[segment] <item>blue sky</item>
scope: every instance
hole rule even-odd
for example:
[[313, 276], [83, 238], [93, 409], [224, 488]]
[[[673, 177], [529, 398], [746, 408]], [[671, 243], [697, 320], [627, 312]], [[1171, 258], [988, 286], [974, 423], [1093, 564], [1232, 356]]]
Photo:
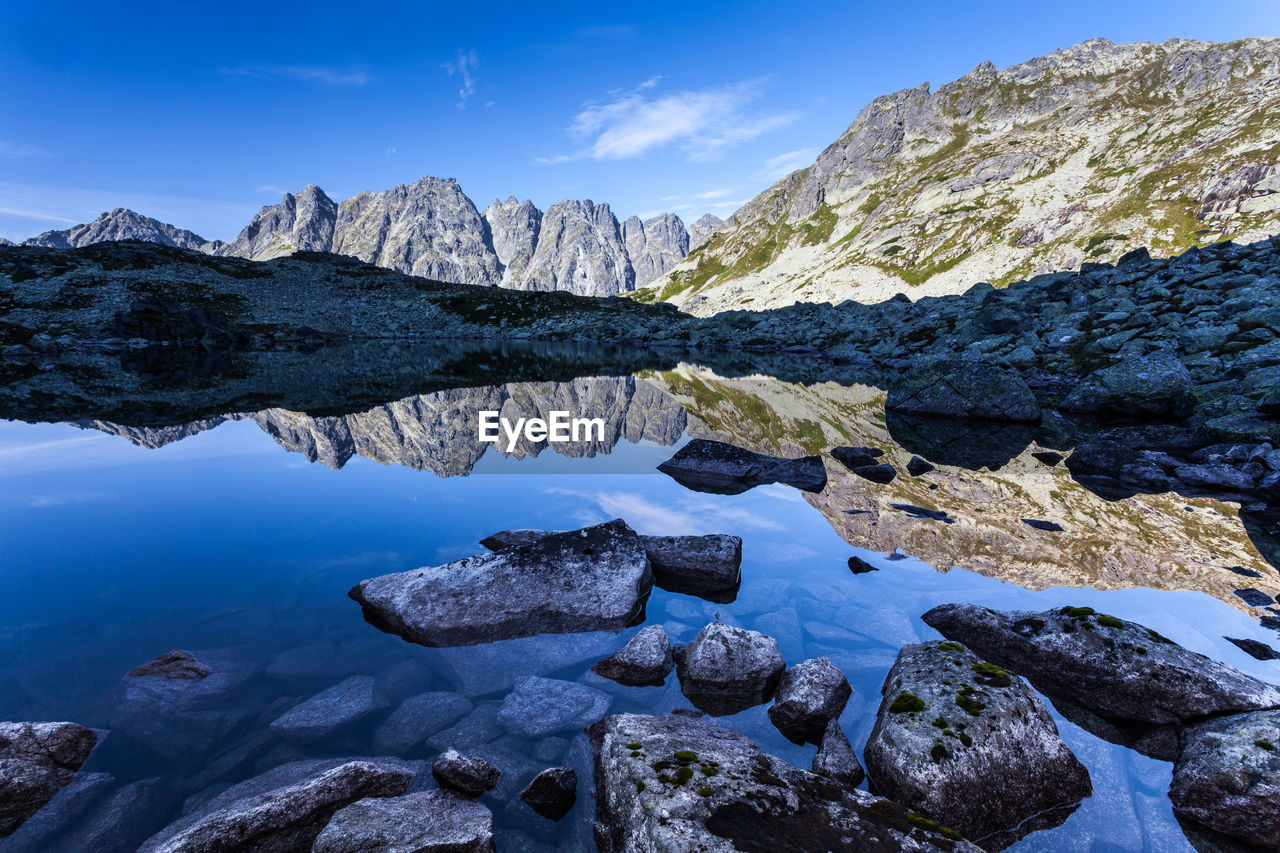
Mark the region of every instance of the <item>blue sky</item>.
[[15, 239], [82, 221], [116, 205], [130, 207], [213, 238], [231, 239], [259, 207], [314, 181], [337, 199], [431, 175], [456, 177], [478, 205], [513, 194], [544, 207], [566, 196], [610, 202], [620, 217], [674, 209], [690, 220], [707, 211], [726, 215], [788, 170], [809, 164], [873, 96], [930, 80], [935, 86], [960, 76], [987, 58], [1001, 67], [1097, 35], [1120, 41], [1189, 37], [1216, 40], [1280, 34], [1280, 4], [1273, 0], [1084, 2], [736, 3], [380, 4], [325, 3], [43, 3], [2, 0], [0, 4], [0, 235]]

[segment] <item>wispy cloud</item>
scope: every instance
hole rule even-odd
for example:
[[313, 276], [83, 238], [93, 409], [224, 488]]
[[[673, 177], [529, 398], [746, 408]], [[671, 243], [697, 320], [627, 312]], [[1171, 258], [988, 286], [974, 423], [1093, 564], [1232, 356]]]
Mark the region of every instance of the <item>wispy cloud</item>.
[[568, 131], [583, 146], [574, 152], [538, 159], [545, 164], [581, 159], [610, 160], [635, 158], [668, 146], [679, 147], [692, 162], [715, 159], [726, 148], [749, 141], [796, 120], [798, 113], [767, 113], [750, 110], [751, 105], [761, 97], [763, 85], [762, 80], [750, 80], [715, 88], [660, 94], [655, 92], [661, 78], [654, 77], [629, 90], [614, 90], [604, 102], [587, 103], [575, 117]]
[[[549, 494], [566, 495], [585, 499], [596, 505], [606, 518], [624, 518], [639, 533], [661, 535], [692, 535], [718, 532], [727, 528], [743, 528], [773, 531], [784, 530], [783, 525], [775, 520], [751, 511], [698, 495], [686, 495], [674, 501], [660, 503], [636, 492], [614, 491], [583, 491], [554, 487], [544, 490]], [[603, 520], [597, 515], [588, 510], [579, 512], [576, 520]]]
[[9, 140], [0, 140], [0, 156], [7, 157], [24, 158], [43, 157], [50, 156], [50, 152], [33, 145]]
[[674, 195], [663, 197], [661, 200], [665, 202], [692, 200], [690, 201], [717, 199], [729, 195], [734, 191], [730, 188], [723, 188], [690, 195]]
[[334, 86], [362, 86], [367, 84], [371, 78], [368, 72], [360, 68], [339, 69], [321, 66], [265, 65], [224, 67], [218, 69], [224, 74], [264, 80], [290, 80], [300, 82]]
[[465, 109], [467, 101], [476, 91], [476, 85], [474, 73], [479, 64], [477, 51], [473, 49], [468, 51], [458, 50], [456, 61], [445, 63], [443, 67], [451, 78], [457, 76], [460, 80], [461, 86], [458, 91], [459, 99], [457, 105], [459, 109]]
[[761, 169], [756, 173], [757, 177], [773, 180], [778, 180], [794, 171], [811, 165], [818, 154], [818, 148], [806, 148], [780, 154], [767, 160]]

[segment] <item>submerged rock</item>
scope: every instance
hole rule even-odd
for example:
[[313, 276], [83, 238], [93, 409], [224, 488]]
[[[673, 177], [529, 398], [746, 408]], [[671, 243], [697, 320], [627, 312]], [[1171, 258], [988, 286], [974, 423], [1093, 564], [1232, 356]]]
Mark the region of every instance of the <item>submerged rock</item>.
[[774, 639], [758, 632], [716, 623], [704, 627], [678, 658], [677, 672], [683, 693], [698, 709], [717, 716], [737, 712], [766, 701], [771, 697], [785, 666]]
[[561, 730], [580, 729], [600, 719], [607, 713], [612, 701], [609, 695], [599, 690], [577, 683], [534, 676], [529, 676], [519, 680], [512, 691], [503, 700], [496, 719], [512, 734], [529, 737], [542, 737]]
[[1138, 624], [1095, 612], [1090, 608], [1064, 607], [1042, 612], [1016, 611], [1002, 612], [971, 604], [947, 604], [932, 609], [921, 618], [947, 637], [969, 646], [981, 655], [1026, 677], [1042, 692], [1055, 698], [1061, 697], [1106, 717], [1152, 724], [1175, 723], [1218, 714], [1280, 707], [1280, 689], [1187, 649]]
[[878, 789], [895, 801], [920, 811], [974, 839], [1012, 827], [1045, 810], [1072, 805], [1092, 792], [1088, 772], [1061, 740], [1048, 710], [1020, 678], [984, 661], [953, 641], [906, 645], [886, 679], [876, 724], [865, 750], [867, 773]]
[[369, 676], [353, 676], [295, 706], [270, 724], [270, 729], [286, 740], [303, 743], [321, 740], [339, 729], [352, 725], [387, 707], [390, 703], [374, 678]]
[[577, 774], [573, 769], [566, 767], [552, 767], [538, 774], [520, 795], [521, 800], [536, 812], [549, 820], [557, 821], [566, 816], [576, 802]]
[[201, 663], [189, 652], [181, 650], [172, 650], [143, 665], [137, 667], [129, 673], [129, 677], [157, 676], [174, 679], [198, 680], [207, 677], [212, 671], [209, 667]]
[[826, 472], [820, 458], [816, 456], [789, 459], [767, 456], [727, 443], [706, 439], [695, 439], [684, 446], [670, 459], [657, 468], [691, 490], [716, 494], [739, 494], [759, 485], [783, 483], [808, 492], [820, 492], [826, 484]]
[[499, 781], [501, 774], [497, 767], [483, 758], [472, 756], [465, 756], [452, 748], [442, 753], [433, 763], [431, 767], [432, 775], [440, 785], [471, 797], [477, 797], [496, 786]]
[[374, 744], [381, 752], [400, 753], [413, 748], [432, 735], [453, 725], [472, 712], [474, 705], [465, 697], [452, 692], [436, 691], [416, 695], [405, 699], [388, 717], [375, 733]]
[[885, 405], [887, 410], [916, 415], [1018, 422], [1034, 422], [1040, 420], [1040, 407], [1034, 395], [1021, 376], [1011, 370], [979, 362], [935, 359], [916, 366], [890, 388]]
[[796, 743], [819, 743], [829, 723], [839, 717], [852, 693], [849, 683], [841, 671], [826, 656], [804, 661], [788, 669], [781, 678], [773, 704], [768, 711], [769, 719], [786, 737]]
[[449, 791], [433, 790], [392, 797], [362, 799], [338, 811], [317, 838], [311, 849], [312, 853], [494, 853], [493, 817], [489, 809], [481, 804]]
[[138, 853], [220, 853], [233, 850], [252, 850], [256, 853], [291, 853], [307, 851], [336, 811], [363, 798], [399, 796], [406, 791], [414, 775], [401, 764], [353, 760], [296, 781], [275, 786], [294, 773], [288, 765], [229, 789], [198, 810], [188, 814], [145, 842]]
[[545, 633], [568, 633], [597, 630], [621, 630], [640, 616], [654, 579], [640, 538], [622, 521], [617, 520], [580, 530], [546, 535], [532, 542], [438, 566], [381, 576], [359, 583], [349, 595], [361, 604], [368, 620], [411, 641], [434, 646], [468, 645]]
[[590, 669], [597, 674], [628, 686], [658, 685], [662, 683], [670, 673], [674, 665], [671, 647], [665, 629], [659, 625], [651, 625], [643, 628], [617, 652], [593, 665]]
[[1176, 814], [1263, 849], [1280, 849], [1280, 711], [1270, 710], [1221, 717], [1188, 727], [1182, 734], [1181, 751], [1175, 764], [1169, 794]]
[[837, 719], [833, 719], [828, 722], [821, 739], [819, 748], [811, 764], [811, 771], [848, 786], [855, 787], [865, 779], [865, 773], [854, 751]]
[[[736, 592], [741, 580], [742, 542], [741, 537], [719, 534], [695, 536], [641, 536], [657, 585], [665, 590], [708, 597], [717, 593]], [[732, 596], [721, 603], [733, 601]]]
[[10, 835], [29, 818], [45, 805], [62, 789], [68, 785], [97, 743], [97, 733], [77, 724], [66, 722], [0, 722], [0, 838]]
[[650, 716], [625, 714], [607, 718], [590, 728], [595, 764], [598, 849], [603, 853], [703, 850], [712, 851], [895, 851], [977, 853], [979, 849], [932, 821], [911, 815], [891, 802], [799, 770], [766, 753], [744, 735], [706, 722], [676, 715]]

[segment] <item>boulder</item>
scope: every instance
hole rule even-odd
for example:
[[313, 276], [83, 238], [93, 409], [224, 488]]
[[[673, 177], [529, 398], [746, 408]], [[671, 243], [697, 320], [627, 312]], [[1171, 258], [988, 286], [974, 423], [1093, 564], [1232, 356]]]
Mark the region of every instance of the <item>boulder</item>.
[[489, 809], [480, 803], [446, 790], [432, 790], [391, 797], [362, 799], [338, 811], [317, 838], [311, 849], [312, 853], [495, 853], [493, 817]]
[[683, 693], [698, 709], [717, 716], [737, 712], [766, 701], [771, 697], [785, 666], [775, 640], [761, 633], [718, 623], [706, 625], [677, 659], [677, 672]]
[[[414, 775], [400, 763], [355, 760], [341, 763], [303, 779], [285, 784], [275, 784], [295, 775], [295, 768], [287, 765], [232, 787], [147, 840], [138, 853], [219, 853], [231, 850], [252, 850], [256, 853], [295, 853], [307, 851], [333, 815], [341, 808], [368, 797], [393, 797], [405, 793]], [[300, 762], [297, 769], [318, 765], [313, 762]]]
[[850, 571], [854, 574], [860, 574], [878, 571], [876, 567], [860, 557], [854, 556], [849, 556], [847, 563]]
[[908, 462], [907, 467], [908, 474], [913, 477], [917, 477], [935, 470], [935, 466], [930, 463], [919, 456], [913, 455]]
[[374, 745], [378, 750], [395, 754], [410, 750], [432, 735], [453, 725], [473, 711], [472, 701], [456, 693], [437, 691], [420, 694], [407, 698], [392, 712], [374, 734]]
[[1068, 806], [1091, 794], [1089, 774], [1058, 736], [1057, 728], [1044, 704], [1019, 677], [979, 658], [955, 642], [933, 642], [904, 646], [885, 681], [877, 720], [864, 752], [868, 777], [883, 794], [975, 839], [1013, 827], [1046, 810]]
[[1096, 612], [1086, 607], [1063, 607], [1042, 612], [996, 611], [973, 604], [946, 604], [930, 610], [921, 618], [948, 638], [967, 645], [982, 656], [1026, 677], [1042, 692], [1055, 699], [1062, 698], [1105, 717], [1151, 724], [1177, 723], [1212, 715], [1280, 707], [1280, 689], [1183, 647], [1141, 625]]
[[[91, 810], [50, 843], [39, 848], [40, 853], [134, 853], [145, 840], [163, 826], [166, 817], [176, 811], [181, 802], [181, 794], [160, 778], [152, 777], [121, 786], [100, 799]], [[8, 853], [8, 845], [0, 845]]]
[[436, 646], [468, 645], [546, 633], [570, 633], [598, 630], [621, 630], [641, 616], [654, 579], [641, 540], [624, 522], [617, 520], [580, 530], [547, 535], [529, 543], [440, 565], [365, 580], [350, 591], [350, 596], [362, 605], [367, 620], [410, 641]]
[[70, 826], [80, 823], [86, 813], [112, 789], [116, 787], [115, 777], [107, 773], [86, 772], [77, 772], [72, 780], [62, 788], [38, 811], [29, 818], [0, 844], [5, 853], [48, 853], [55, 848], [52, 840]]
[[865, 779], [865, 773], [837, 719], [832, 719], [827, 725], [811, 765], [811, 772], [824, 776], [849, 787], [856, 787]]
[[590, 669], [597, 674], [628, 686], [657, 685], [663, 683], [673, 668], [673, 657], [668, 637], [664, 628], [659, 625], [651, 625], [643, 628], [617, 652], [593, 665]]
[[497, 767], [485, 759], [473, 756], [466, 756], [451, 748], [442, 753], [433, 763], [431, 767], [432, 775], [441, 786], [471, 797], [477, 797], [496, 786], [502, 774]]
[[1060, 405], [1066, 411], [1090, 414], [1155, 418], [1187, 415], [1191, 407], [1192, 378], [1186, 367], [1171, 353], [1160, 352], [1124, 359], [1111, 366], [1094, 371], [1075, 387]]
[[[741, 581], [742, 541], [740, 537], [720, 534], [697, 536], [640, 536], [650, 563], [656, 585], [665, 590], [712, 598], [723, 603], [731, 602]], [[718, 596], [717, 593], [735, 593], [733, 597]]]
[[308, 743], [321, 740], [338, 730], [354, 724], [389, 706], [389, 701], [372, 676], [353, 676], [295, 706], [270, 724], [270, 729], [286, 740], [298, 743]]
[[1280, 849], [1280, 711], [1270, 710], [1219, 717], [1187, 727], [1181, 736], [1181, 751], [1175, 763], [1169, 795], [1177, 816], [1195, 821], [1221, 833], [1268, 850]]
[[189, 652], [181, 650], [172, 650], [143, 665], [137, 667], [129, 673], [129, 677], [157, 676], [173, 679], [198, 680], [207, 677], [212, 671], [209, 667], [201, 663]]
[[552, 767], [538, 774], [520, 794], [521, 800], [541, 816], [553, 821], [559, 821], [571, 810], [576, 801], [577, 775], [573, 769], [566, 767]]
[[1280, 652], [1265, 643], [1249, 638], [1236, 638], [1226, 637], [1227, 640], [1257, 660], [1280, 660]]
[[528, 675], [517, 681], [512, 691], [504, 698], [497, 716], [498, 722], [513, 734], [528, 737], [542, 737], [558, 731], [580, 729], [600, 719], [607, 713], [612, 701], [609, 695], [599, 690], [577, 683]]
[[880, 464], [880, 458], [885, 453], [882, 449], [858, 446], [838, 446], [830, 450], [832, 457], [847, 467], [851, 469], [873, 466]]
[[0, 838], [10, 835], [72, 781], [75, 774], [97, 743], [97, 732], [71, 722], [0, 722]]
[[820, 492], [826, 483], [826, 472], [820, 458], [816, 456], [789, 459], [767, 456], [727, 443], [706, 439], [695, 439], [684, 446], [670, 459], [657, 468], [691, 490], [716, 494], [739, 494], [759, 485], [783, 483], [808, 492]]
[[913, 415], [1018, 422], [1037, 422], [1040, 418], [1040, 407], [1034, 395], [1021, 376], [1011, 370], [980, 362], [935, 359], [916, 366], [890, 387], [886, 402], [886, 410]]
[[787, 670], [780, 680], [773, 704], [768, 711], [769, 719], [788, 739], [796, 743], [819, 743], [830, 722], [839, 717], [851, 695], [851, 687], [842, 672], [826, 656], [803, 661]]
[[887, 800], [796, 769], [765, 752], [743, 734], [682, 715], [651, 716], [626, 714], [610, 717], [592, 726], [589, 732], [594, 752], [597, 813], [596, 838], [600, 853], [703, 850], [724, 853], [735, 850], [774, 851], [894, 851], [978, 853], [978, 848], [931, 820], [912, 815]]

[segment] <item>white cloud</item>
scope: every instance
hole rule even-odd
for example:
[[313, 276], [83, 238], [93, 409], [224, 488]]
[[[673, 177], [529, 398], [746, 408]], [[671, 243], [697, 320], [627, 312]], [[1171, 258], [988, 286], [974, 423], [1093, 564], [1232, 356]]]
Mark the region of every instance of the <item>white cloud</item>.
[[[783, 524], [760, 514], [701, 495], [685, 495], [674, 501], [658, 503], [637, 492], [609, 491], [584, 491], [562, 488], [548, 488], [545, 493], [578, 497], [594, 503], [603, 513], [605, 518], [622, 518], [639, 533], [657, 535], [694, 535], [721, 532], [727, 528], [744, 528], [774, 531], [784, 530]], [[604, 520], [588, 510], [577, 513], [577, 520], [590, 519]]]
[[652, 93], [661, 78], [653, 77], [629, 91], [610, 91], [608, 101], [587, 103], [575, 117], [568, 131], [584, 145], [574, 153], [538, 159], [545, 164], [581, 159], [610, 160], [640, 157], [653, 150], [671, 146], [679, 147], [692, 162], [714, 159], [726, 148], [751, 140], [794, 121], [799, 115], [795, 113], [772, 114], [752, 111], [748, 107], [761, 96], [761, 80], [752, 80], [715, 88], [658, 95]]
[[282, 195], [287, 191], [279, 187], [272, 185], [265, 185], [258, 187], [258, 192], [261, 192]]
[[476, 92], [476, 86], [474, 76], [474, 72], [479, 63], [477, 52], [473, 49], [468, 51], [458, 50], [456, 61], [445, 63], [443, 67], [451, 77], [458, 76], [461, 81], [461, 87], [458, 92], [459, 96], [458, 109], [464, 109], [468, 98]]
[[282, 65], [278, 66], [248, 66], [224, 67], [219, 70], [224, 74], [247, 77], [263, 80], [292, 80], [301, 82], [335, 86], [362, 86], [368, 83], [371, 78], [367, 71], [357, 68], [343, 70], [320, 66], [303, 66]]
[[763, 168], [756, 173], [758, 177], [777, 180], [798, 169], [804, 168], [812, 164], [818, 153], [818, 148], [806, 148], [781, 154], [771, 158], [764, 164]]

